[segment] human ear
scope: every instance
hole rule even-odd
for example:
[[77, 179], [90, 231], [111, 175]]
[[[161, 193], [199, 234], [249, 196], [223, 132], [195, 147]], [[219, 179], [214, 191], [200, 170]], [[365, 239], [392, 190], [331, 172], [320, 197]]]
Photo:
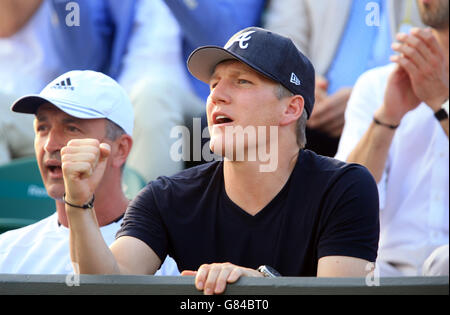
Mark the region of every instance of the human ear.
[[282, 117], [280, 122], [280, 126], [285, 126], [297, 121], [299, 119], [303, 112], [304, 108], [304, 98], [300, 95], [296, 95], [285, 99], [285, 101], [283, 104], [283, 108]]
[[126, 135], [128, 134], [123, 134], [114, 141], [114, 145], [116, 149], [115, 148], [114, 153], [112, 157], [112, 165], [115, 167], [120, 168], [126, 161], [129, 154], [130, 153], [133, 141], [131, 137], [132, 136]]

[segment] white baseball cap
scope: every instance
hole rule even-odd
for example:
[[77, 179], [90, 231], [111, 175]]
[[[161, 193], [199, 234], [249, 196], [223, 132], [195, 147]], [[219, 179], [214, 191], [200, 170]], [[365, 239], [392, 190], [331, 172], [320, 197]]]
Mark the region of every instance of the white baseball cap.
[[11, 108], [12, 111], [23, 113], [35, 114], [39, 106], [45, 103], [50, 103], [71, 116], [83, 119], [92, 119], [105, 118], [110, 120], [122, 128], [127, 134], [132, 135], [134, 124], [134, 111], [130, 100], [126, 92], [116, 81], [102, 73], [87, 70], [83, 71], [70, 71], [58, 77], [49, 84], [37, 95], [27, 95], [22, 97], [15, 101]]

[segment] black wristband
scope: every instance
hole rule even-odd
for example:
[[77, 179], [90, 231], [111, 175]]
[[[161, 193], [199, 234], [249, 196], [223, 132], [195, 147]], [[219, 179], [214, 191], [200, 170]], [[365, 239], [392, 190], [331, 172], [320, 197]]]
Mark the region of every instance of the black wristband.
[[434, 113], [435, 118], [439, 121], [439, 122], [448, 118], [449, 118], [447, 111], [443, 108], [441, 108], [441, 109]]
[[66, 194], [64, 192], [63, 198], [63, 202], [68, 205], [72, 207], [83, 209], [92, 209], [94, 205], [95, 195], [93, 195], [91, 200], [87, 203], [81, 206], [75, 205], [70, 203], [66, 201], [65, 196], [66, 198]]
[[381, 122], [377, 119], [374, 117], [373, 116], [373, 120], [375, 124], [386, 127], [393, 130], [397, 129], [400, 126], [398, 125], [392, 125]]

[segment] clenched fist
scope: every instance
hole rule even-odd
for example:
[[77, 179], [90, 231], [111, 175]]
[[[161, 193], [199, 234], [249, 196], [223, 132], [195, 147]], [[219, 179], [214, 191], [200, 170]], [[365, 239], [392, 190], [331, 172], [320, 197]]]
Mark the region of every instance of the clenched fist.
[[92, 197], [96, 189], [102, 178], [106, 168], [107, 160], [111, 150], [109, 144], [105, 143], [100, 144], [98, 140], [94, 139], [75, 139], [69, 141], [65, 147], [61, 149], [62, 170], [63, 174], [66, 196], [66, 200], [71, 203], [80, 206], [88, 202]]

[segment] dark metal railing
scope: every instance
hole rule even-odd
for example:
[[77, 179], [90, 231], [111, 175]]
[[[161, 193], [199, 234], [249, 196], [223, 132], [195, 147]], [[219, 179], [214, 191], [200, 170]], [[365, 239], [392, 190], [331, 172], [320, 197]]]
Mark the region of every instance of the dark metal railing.
[[[92, 294], [98, 295], [105, 294], [190, 295], [202, 294], [194, 288], [194, 277], [137, 276], [87, 275], [24, 275], [0, 274], [0, 295], [11, 294]], [[300, 295], [335, 294], [351, 295], [370, 294], [400, 294], [404, 295], [419, 294], [428, 294], [449, 295], [449, 276], [446, 277], [415, 277], [393, 278], [381, 278], [376, 281], [369, 281], [363, 278], [312, 278], [292, 277], [270, 278], [241, 278], [237, 283], [228, 285], [225, 295]]]

